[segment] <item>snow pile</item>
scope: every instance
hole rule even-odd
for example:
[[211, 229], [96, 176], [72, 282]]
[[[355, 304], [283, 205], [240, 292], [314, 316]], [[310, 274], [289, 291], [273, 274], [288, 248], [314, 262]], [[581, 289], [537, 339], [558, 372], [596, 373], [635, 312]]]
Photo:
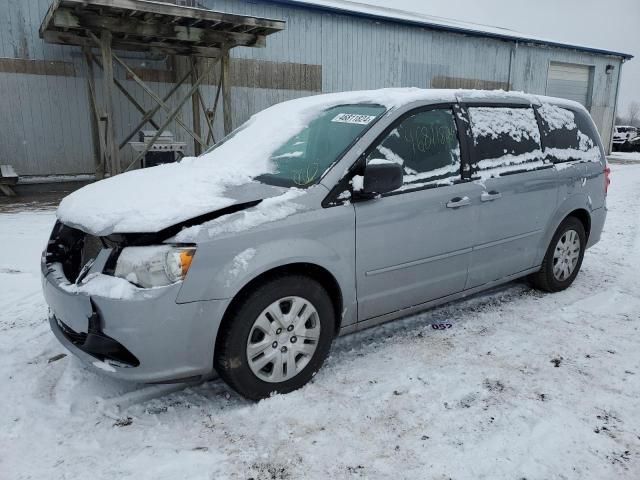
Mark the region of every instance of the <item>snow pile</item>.
[[227, 286], [230, 286], [232, 281], [239, 277], [242, 274], [247, 271], [250, 261], [255, 257], [256, 253], [256, 249], [252, 248], [248, 248], [236, 255], [233, 260], [231, 269], [229, 271], [227, 282]]
[[[400, 165], [404, 165], [404, 159], [392, 150], [390, 148], [386, 147], [382, 144], [381, 144], [376, 147], [376, 151], [383, 155], [385, 159], [373, 159], [367, 163], [372, 164], [378, 160], [382, 161], [387, 160], [385, 161], [396, 163]], [[392, 132], [392, 136], [395, 131], [396, 135], [398, 133], [397, 129]]]
[[487, 171], [487, 173], [493, 176], [513, 170], [511, 167], [517, 166], [519, 171], [520, 169], [531, 170], [544, 166], [545, 162], [541, 160], [542, 154], [541, 150], [537, 149], [534, 151], [516, 155], [511, 154], [507, 154], [496, 159], [488, 159], [479, 161], [477, 165], [481, 175]]
[[549, 148], [545, 149], [546, 155], [559, 161], [566, 161], [579, 159], [591, 162], [600, 162], [601, 158], [602, 158], [600, 149], [597, 147], [593, 147], [586, 151], [581, 149], [569, 149]]
[[530, 139], [538, 143], [540, 142], [540, 136], [538, 127], [534, 112], [531, 108], [513, 108], [473, 107], [469, 109], [469, 113], [473, 135], [476, 140], [476, 145], [478, 137], [489, 137], [497, 140], [500, 136], [507, 135], [519, 142], [523, 139]]
[[353, 191], [355, 192], [359, 192], [364, 190], [364, 177], [361, 175], [354, 175], [350, 182], [352, 186]]
[[270, 157], [280, 146], [300, 132], [315, 118], [325, 110], [343, 104], [374, 103], [390, 109], [416, 100], [455, 101], [455, 90], [429, 90], [413, 88], [401, 88], [337, 93], [306, 97], [277, 104], [254, 115], [231, 136], [208, 152], [197, 158], [189, 157], [176, 164], [170, 164], [130, 172], [89, 185], [73, 193], [63, 200], [57, 212], [58, 218], [64, 223], [84, 230], [96, 235], [105, 235], [115, 232], [154, 232], [188, 219], [232, 205], [234, 200], [225, 196], [227, 187], [241, 185], [262, 174], [273, 173], [275, 167]]
[[398, 189], [400, 191], [432, 185], [449, 185], [454, 183], [460, 172], [460, 162], [442, 167], [426, 172], [406, 174], [404, 176], [404, 185]]
[[[366, 164], [368, 165], [386, 165], [398, 163], [402, 164], [402, 163], [391, 160], [385, 159], [373, 159]], [[392, 153], [390, 149], [385, 149]], [[401, 158], [400, 157], [396, 155], [397, 158]]]
[[128, 281], [124, 279], [100, 273], [94, 273], [89, 275], [79, 284], [61, 283], [59, 287], [70, 293], [87, 295], [113, 299], [132, 299], [139, 290], [138, 288]]
[[104, 371], [109, 372], [116, 372], [116, 370], [114, 367], [103, 361], [95, 361], [91, 363], [97, 368]]
[[266, 223], [285, 218], [304, 208], [303, 206], [291, 201], [304, 194], [305, 190], [291, 189], [284, 194], [274, 197], [265, 199], [256, 206], [248, 209], [219, 217], [211, 221], [192, 227], [184, 229], [175, 236], [175, 241], [179, 243], [195, 243], [202, 232], [205, 232], [211, 238], [224, 234], [240, 232], [259, 226]]
[[59, 263], [55, 263], [49, 267], [53, 270], [52, 275], [58, 278], [60, 288], [70, 293], [77, 294], [83, 294], [91, 296], [99, 296], [104, 298], [117, 299], [132, 299], [139, 290], [139, 289], [128, 281], [124, 279], [100, 273], [92, 273], [88, 275], [79, 283], [70, 283], [63, 271], [63, 266]]

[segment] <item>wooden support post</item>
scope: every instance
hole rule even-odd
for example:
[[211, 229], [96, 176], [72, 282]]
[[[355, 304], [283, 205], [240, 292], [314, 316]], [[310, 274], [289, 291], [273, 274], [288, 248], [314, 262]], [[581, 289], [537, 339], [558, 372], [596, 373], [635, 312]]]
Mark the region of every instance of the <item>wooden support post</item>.
[[200, 90], [198, 90], [198, 98], [204, 114], [208, 129], [207, 137], [206, 142], [209, 143], [209, 138], [214, 138], [213, 119], [209, 117], [204, 99]]
[[[200, 137], [201, 137], [200, 103], [198, 98], [199, 94], [199, 89], [193, 93], [192, 98], [193, 131]], [[197, 81], [198, 75], [198, 61], [197, 57], [190, 57], [191, 67], [191, 79], [193, 85]], [[202, 148], [198, 141], [194, 140], [194, 152], [195, 156], [199, 156], [202, 152]]]
[[[207, 127], [207, 133], [206, 140], [207, 148], [210, 144], [210, 138], [213, 139], [214, 138], [213, 119], [209, 114], [204, 98], [202, 94], [202, 90], [199, 88], [196, 93], [198, 101], [204, 115], [204, 119]], [[203, 71], [207, 71], [208, 60], [204, 60], [199, 64]], [[197, 73], [199, 70], [197, 64], [194, 70]]]
[[224, 48], [222, 55], [222, 85], [224, 130], [225, 136], [231, 133], [233, 127], [232, 124], [231, 89], [230, 72], [230, 56], [228, 48]]
[[101, 34], [100, 42], [102, 57], [104, 80], [105, 126], [105, 139], [109, 173], [112, 176], [120, 173], [121, 169], [119, 164], [118, 151], [115, 139], [113, 97], [114, 75], [113, 67], [112, 36], [111, 31], [103, 30]]
[[[218, 109], [218, 105], [221, 92], [222, 84], [222, 71], [221, 69], [218, 79], [218, 84], [214, 101], [213, 105], [212, 122], [215, 121], [216, 114]], [[215, 145], [215, 139], [213, 133], [213, 129], [211, 129], [209, 133], [211, 134], [211, 140]], [[209, 137], [207, 137], [207, 142], [209, 141]]]
[[105, 157], [104, 141], [100, 132], [99, 115], [96, 96], [95, 77], [93, 55], [88, 47], [83, 47], [83, 51], [87, 66], [87, 86], [90, 114], [90, 119], [92, 143], [94, 154], [95, 176], [98, 181], [104, 177], [105, 169], [105, 165], [104, 161]]

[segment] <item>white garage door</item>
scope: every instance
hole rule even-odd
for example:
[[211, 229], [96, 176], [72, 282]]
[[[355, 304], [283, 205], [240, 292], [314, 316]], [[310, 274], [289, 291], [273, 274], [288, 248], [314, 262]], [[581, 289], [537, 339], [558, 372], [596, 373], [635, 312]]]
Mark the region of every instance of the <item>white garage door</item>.
[[584, 65], [557, 63], [552, 62], [549, 67], [546, 94], [549, 96], [559, 97], [577, 101], [589, 109], [590, 103], [590, 67]]

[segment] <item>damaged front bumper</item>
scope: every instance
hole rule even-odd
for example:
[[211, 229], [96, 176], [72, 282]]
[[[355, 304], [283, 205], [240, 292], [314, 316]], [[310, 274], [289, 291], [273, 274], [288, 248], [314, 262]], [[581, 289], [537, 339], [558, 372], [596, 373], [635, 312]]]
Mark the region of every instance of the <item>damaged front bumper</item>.
[[127, 298], [112, 298], [69, 291], [69, 282], [63, 272], [42, 262], [42, 280], [44, 296], [50, 308], [50, 326], [57, 339], [72, 353], [89, 365], [108, 375], [125, 380], [144, 383], [156, 383], [198, 380], [212, 376], [215, 341], [218, 328], [229, 301], [220, 300], [184, 303], [180, 304], [176, 302], [181, 283], [155, 289], [140, 289], [133, 295]]

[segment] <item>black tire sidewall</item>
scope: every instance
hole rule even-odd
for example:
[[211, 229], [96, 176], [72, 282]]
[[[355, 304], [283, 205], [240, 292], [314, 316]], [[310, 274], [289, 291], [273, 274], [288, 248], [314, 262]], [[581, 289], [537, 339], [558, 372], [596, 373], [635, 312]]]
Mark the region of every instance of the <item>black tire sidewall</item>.
[[[579, 219], [572, 216], [564, 220], [557, 230], [549, 246], [545, 259], [545, 266], [546, 280], [551, 291], [560, 291], [569, 287], [573, 282], [577, 276], [581, 268], [585, 252], [587, 239], [583, 224]], [[571, 275], [566, 279], [561, 281], [555, 278], [553, 271], [553, 258], [555, 249], [557, 244], [560, 239], [568, 230], [573, 230], [577, 232], [580, 240], [580, 251], [578, 261]]]
[[[264, 284], [249, 294], [230, 317], [229, 322], [221, 333], [223, 336], [218, 343], [215, 361], [218, 372], [229, 385], [245, 397], [256, 400], [268, 397], [275, 393], [287, 393], [297, 389], [306, 384], [321, 367], [329, 352], [334, 335], [335, 323], [335, 315], [333, 305], [327, 291], [316, 281], [304, 276], [288, 276], [278, 278]], [[278, 383], [269, 383], [258, 378], [250, 369], [246, 353], [247, 341], [254, 322], [267, 306], [280, 299], [289, 296], [298, 296], [310, 301], [318, 313], [320, 324], [320, 335], [317, 348], [312, 358], [301, 372], [289, 380]]]

